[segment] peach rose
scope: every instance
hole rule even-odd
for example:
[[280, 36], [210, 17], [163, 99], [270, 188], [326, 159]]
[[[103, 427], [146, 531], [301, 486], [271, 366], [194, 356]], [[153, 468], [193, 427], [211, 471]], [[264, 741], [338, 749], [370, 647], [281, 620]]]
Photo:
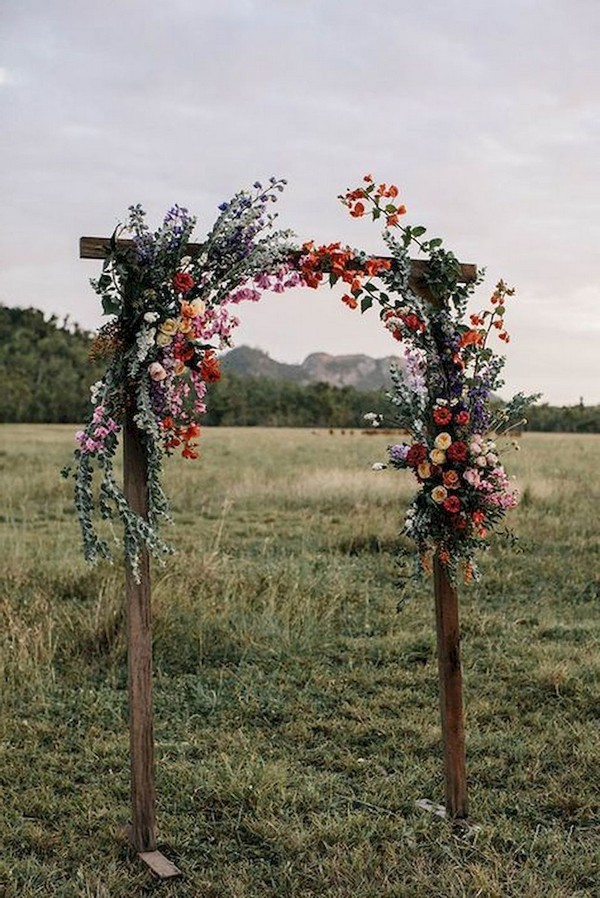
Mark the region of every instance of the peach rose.
[[452, 438], [448, 432], [442, 432], [435, 437], [434, 446], [438, 449], [446, 451], [452, 442]]
[[431, 497], [436, 504], [441, 504], [447, 499], [448, 495], [446, 488], [443, 486], [438, 486], [433, 489], [431, 493]]

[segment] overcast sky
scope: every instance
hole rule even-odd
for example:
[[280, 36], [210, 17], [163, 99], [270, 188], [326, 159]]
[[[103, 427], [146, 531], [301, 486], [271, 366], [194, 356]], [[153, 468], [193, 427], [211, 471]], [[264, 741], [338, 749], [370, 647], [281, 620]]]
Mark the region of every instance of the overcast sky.
[[[499, 276], [518, 288], [506, 320], [513, 339], [507, 350], [507, 390], [541, 391], [550, 403], [599, 402], [600, 95], [599, 55], [600, 7], [598, 0], [419, 0], [167, 0], [106, 0], [102, 3], [37, 0], [4, 0], [0, 5], [0, 104], [2, 119], [0, 162], [0, 301], [7, 305], [34, 306], [95, 328], [100, 322], [97, 298], [87, 283], [98, 264], [77, 259], [79, 235], [108, 235], [132, 203], [142, 202], [153, 225], [175, 201], [198, 215], [198, 240], [214, 220], [217, 204], [241, 187], [273, 175], [288, 177], [289, 185], [278, 204], [282, 224], [324, 243], [337, 239], [372, 250], [382, 249], [376, 224], [350, 219], [335, 197], [367, 173], [400, 186], [411, 224], [424, 224], [463, 260], [488, 268], [479, 305], [485, 302]], [[235, 342], [263, 348], [279, 361], [298, 362], [311, 352], [389, 354], [399, 350], [374, 315], [359, 317], [325, 289], [265, 297], [260, 304], [240, 308], [242, 320]]]

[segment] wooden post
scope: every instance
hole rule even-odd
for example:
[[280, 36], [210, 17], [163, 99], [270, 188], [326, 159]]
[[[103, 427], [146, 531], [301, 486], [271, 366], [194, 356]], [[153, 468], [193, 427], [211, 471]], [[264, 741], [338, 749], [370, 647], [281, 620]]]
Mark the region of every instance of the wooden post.
[[462, 678], [460, 654], [460, 639], [457, 592], [450, 582], [446, 569], [436, 553], [434, 557], [434, 581], [440, 702], [445, 774], [445, 804], [447, 816], [451, 818], [465, 818], [468, 812], [462, 691]]
[[[141, 858], [158, 878], [165, 880], [183, 876], [182, 872], [157, 849], [156, 826], [153, 715], [151, 597], [150, 562], [148, 550], [144, 547], [140, 550], [139, 571], [139, 582], [135, 577], [128, 563], [125, 564], [126, 605], [128, 652], [128, 682], [132, 820], [127, 829], [128, 839]], [[135, 419], [135, 397], [131, 395], [125, 397], [126, 406], [123, 425], [123, 479], [124, 495], [131, 510], [146, 520], [148, 516], [148, 477], [146, 453]], [[80, 258], [105, 258], [110, 246], [110, 240], [106, 238], [84, 238], [80, 238]]]
[[[153, 716], [152, 697], [152, 653], [150, 573], [148, 552], [144, 546], [140, 554], [140, 581], [136, 581], [130, 566], [126, 563], [126, 592], [128, 647], [128, 677], [131, 777], [132, 822], [130, 833], [131, 842], [138, 852], [151, 852], [156, 848]], [[145, 453], [134, 418], [134, 406], [127, 405], [123, 434], [124, 492], [131, 510], [146, 520], [148, 512], [147, 477]]]

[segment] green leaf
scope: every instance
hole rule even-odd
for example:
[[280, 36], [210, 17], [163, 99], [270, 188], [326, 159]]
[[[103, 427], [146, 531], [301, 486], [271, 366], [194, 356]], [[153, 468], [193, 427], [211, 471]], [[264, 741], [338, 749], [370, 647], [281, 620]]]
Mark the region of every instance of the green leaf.
[[434, 249], [442, 245], [443, 241], [441, 238], [432, 238], [428, 243], [430, 249]]
[[416, 226], [411, 229], [412, 236], [415, 237], [419, 237], [426, 233], [426, 228], [422, 226]]
[[361, 313], [363, 313], [372, 307], [373, 303], [373, 296], [365, 296], [361, 301], [360, 305], [361, 309]]
[[381, 209], [377, 207], [375, 207], [372, 212], [372, 215], [374, 220], [378, 219], [381, 215]]
[[121, 310], [121, 299], [108, 294], [104, 294], [101, 301], [102, 303], [103, 313], [106, 315], [118, 315]]
[[111, 277], [106, 274], [102, 274], [99, 278], [97, 282], [98, 288], [101, 290], [106, 290], [111, 285], [112, 281]]

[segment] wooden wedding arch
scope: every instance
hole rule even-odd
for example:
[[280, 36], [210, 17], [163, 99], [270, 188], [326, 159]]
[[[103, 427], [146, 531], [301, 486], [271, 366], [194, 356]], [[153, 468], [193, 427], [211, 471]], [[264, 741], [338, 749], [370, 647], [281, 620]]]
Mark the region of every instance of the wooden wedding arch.
[[[128, 841], [157, 877], [165, 879], [181, 876], [182, 872], [157, 849], [152, 677], [151, 581], [149, 552], [143, 546], [140, 555], [140, 572], [137, 580], [127, 563], [125, 579], [128, 656], [128, 683], [131, 789], [131, 821], [127, 829]], [[439, 687], [445, 782], [445, 806], [439, 806], [425, 799], [416, 803], [421, 807], [441, 813], [454, 820], [465, 819], [468, 813], [458, 601], [457, 590], [449, 580], [446, 568], [435, 555], [433, 565]], [[130, 508], [144, 520], [148, 515], [148, 491], [147, 464], [143, 444], [135, 420], [135, 403], [133, 397], [127, 402], [123, 430], [124, 493]], [[79, 258], [104, 260], [111, 249], [111, 239], [102, 237], [80, 237]], [[428, 261], [412, 260], [409, 282], [413, 290], [434, 305], [435, 301], [426, 284]], [[477, 280], [476, 265], [461, 264], [460, 282], [467, 283]], [[187, 243], [186, 253], [194, 258], [202, 251], [202, 244]], [[133, 241], [121, 239], [116, 243], [124, 247], [132, 245]]]

